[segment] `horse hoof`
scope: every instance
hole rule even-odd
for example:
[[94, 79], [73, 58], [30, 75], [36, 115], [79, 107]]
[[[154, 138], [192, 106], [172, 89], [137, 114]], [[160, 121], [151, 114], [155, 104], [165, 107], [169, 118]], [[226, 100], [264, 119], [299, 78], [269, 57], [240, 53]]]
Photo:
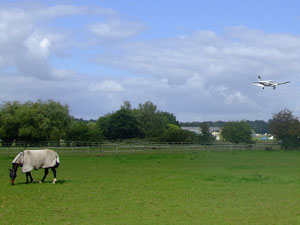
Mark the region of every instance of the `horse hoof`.
[[44, 182], [40, 181], [39, 181], [40, 184]]
[[56, 179], [55, 177], [52, 183], [55, 184], [57, 180]]

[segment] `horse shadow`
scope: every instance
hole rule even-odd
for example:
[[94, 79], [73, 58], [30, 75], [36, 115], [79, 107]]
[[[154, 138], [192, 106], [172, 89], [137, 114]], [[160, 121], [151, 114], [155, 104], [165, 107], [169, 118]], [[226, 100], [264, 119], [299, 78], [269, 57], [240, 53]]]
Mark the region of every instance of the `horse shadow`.
[[[53, 182], [51, 181], [44, 181], [43, 183], [39, 183], [39, 181], [33, 181], [32, 183], [20, 182], [14, 184], [14, 186], [21, 185], [25, 185], [36, 184], [51, 183]], [[61, 185], [67, 183], [65, 182], [70, 182], [70, 180], [66, 180], [62, 179], [64, 180], [57, 180], [55, 184], [57, 184]]]

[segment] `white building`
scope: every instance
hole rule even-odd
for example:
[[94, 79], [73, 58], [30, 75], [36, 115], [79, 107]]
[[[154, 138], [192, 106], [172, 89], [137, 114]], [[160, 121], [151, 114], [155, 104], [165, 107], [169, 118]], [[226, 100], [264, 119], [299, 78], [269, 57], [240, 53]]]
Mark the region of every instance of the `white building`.
[[[216, 137], [216, 140], [220, 140], [220, 138], [221, 128], [219, 127], [209, 127], [209, 130], [212, 135]], [[201, 134], [201, 130], [200, 127], [180, 127], [184, 130], [186, 130], [194, 132], [198, 134]]]

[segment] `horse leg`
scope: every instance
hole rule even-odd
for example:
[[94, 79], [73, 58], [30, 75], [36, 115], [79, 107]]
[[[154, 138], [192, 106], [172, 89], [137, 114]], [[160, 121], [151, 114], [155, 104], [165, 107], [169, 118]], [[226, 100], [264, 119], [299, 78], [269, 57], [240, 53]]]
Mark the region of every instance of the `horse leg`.
[[26, 172], [26, 184], [30, 183], [29, 182], [28, 179], [30, 172]]
[[45, 168], [45, 172], [43, 177], [41, 181], [41, 183], [43, 183], [48, 174], [48, 168]]
[[32, 172], [26, 172], [26, 184], [28, 184], [29, 183], [28, 176], [30, 179], [30, 183], [34, 183], [33, 182], [33, 179], [31, 173]]
[[33, 183], [33, 178], [30, 171], [29, 173], [28, 171], [28, 174], [30, 178], [30, 183]]
[[56, 177], [56, 171], [55, 167], [51, 167], [51, 169], [53, 173], [54, 177], [53, 182], [53, 184], [55, 184], [57, 180]]

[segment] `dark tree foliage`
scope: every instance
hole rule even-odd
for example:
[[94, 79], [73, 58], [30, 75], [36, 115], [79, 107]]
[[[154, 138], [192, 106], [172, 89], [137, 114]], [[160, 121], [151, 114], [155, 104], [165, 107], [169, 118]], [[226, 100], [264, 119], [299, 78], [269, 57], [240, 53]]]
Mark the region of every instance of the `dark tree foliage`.
[[245, 121], [250, 125], [254, 132], [258, 134], [263, 134], [268, 133], [268, 123], [262, 120], [248, 121], [249, 120]]
[[199, 136], [197, 133], [190, 131], [181, 129], [181, 128], [174, 126], [172, 126], [164, 132], [159, 138], [159, 141], [164, 142], [198, 142], [199, 140]]
[[0, 140], [10, 142], [18, 139], [19, 135], [19, 130], [20, 124], [19, 119], [16, 119], [17, 115], [16, 115], [21, 106], [20, 103], [16, 102], [7, 102], [2, 105], [1, 104], [0, 113]]
[[164, 115], [159, 113], [158, 109], [157, 111], [157, 106], [150, 101], [147, 101], [143, 104], [139, 104], [139, 108], [134, 111], [136, 119], [137, 119], [138, 127], [141, 133], [142, 137], [148, 138], [159, 137], [165, 131], [167, 126], [167, 122], [164, 122], [168, 120], [169, 119], [165, 119]]
[[7, 102], [0, 106], [0, 137], [3, 141], [7, 142], [16, 141], [36, 141], [55, 140], [59, 140], [65, 136], [67, 128], [70, 122], [69, 110], [67, 105], [62, 105], [59, 103], [52, 100], [44, 101], [40, 100], [36, 102], [25, 102], [24, 104], [17, 102]]
[[107, 114], [101, 117], [99, 117], [99, 118], [96, 122], [97, 129], [102, 131], [103, 134], [105, 138], [108, 138], [110, 136], [109, 133], [109, 126], [111, 114]]
[[136, 118], [132, 115], [131, 111], [125, 109], [121, 109], [111, 115], [110, 120], [110, 124], [111, 126], [109, 128], [110, 138], [115, 139], [127, 139], [134, 138], [138, 136], [139, 132], [137, 125]]
[[222, 129], [221, 134], [225, 141], [231, 142], [234, 143], [251, 143], [252, 141], [252, 130], [250, 126], [247, 122], [243, 121], [237, 122], [233, 121], [235, 122], [227, 122]]
[[121, 108], [121, 109], [111, 114], [109, 114], [105, 116], [98, 119], [97, 124], [98, 128], [102, 130], [105, 137], [111, 139], [126, 139], [135, 138], [139, 136], [139, 130], [138, 128], [136, 119], [133, 114], [132, 111], [124, 108]]
[[288, 149], [297, 148], [300, 146], [300, 123], [297, 117], [294, 116], [290, 110], [286, 109], [282, 110], [278, 113], [274, 114], [272, 119], [269, 122], [269, 130], [271, 134], [275, 136], [277, 140], [281, 141], [281, 144], [284, 149]]
[[98, 129], [95, 122], [89, 122], [81, 120], [77, 120], [73, 119], [70, 125], [67, 130], [66, 136], [66, 140], [69, 141], [83, 141], [98, 142], [103, 140], [104, 138], [103, 134], [101, 129]]
[[155, 140], [161, 136], [168, 128], [172, 124], [177, 126], [178, 122], [173, 114], [157, 110], [156, 105], [149, 101], [147, 101], [143, 104], [139, 104], [139, 107], [133, 110], [129, 101], [124, 101], [124, 104], [119, 108], [121, 109], [117, 111], [99, 118], [96, 123], [97, 127], [103, 131], [103, 135], [108, 139], [120, 139], [141, 138], [145, 138]]
[[163, 120], [164, 124], [167, 124], [165, 125], [170, 124], [177, 125], [178, 127], [179, 123], [176, 118], [176, 116], [174, 116], [174, 114], [168, 112], [158, 111], [157, 113], [159, 117], [161, 117]]
[[211, 142], [215, 140], [215, 137], [211, 134], [209, 130], [209, 126], [205, 123], [204, 123], [200, 125], [201, 133], [202, 134], [198, 134], [195, 132], [190, 131], [181, 129], [179, 126], [173, 124], [169, 124], [168, 128], [159, 138], [160, 141], [165, 142], [183, 142], [202, 143], [206, 143]]
[[211, 142], [215, 140], [215, 138], [210, 132], [210, 131], [208, 123], [201, 123], [200, 126], [201, 134], [199, 136], [199, 141], [202, 142]]

